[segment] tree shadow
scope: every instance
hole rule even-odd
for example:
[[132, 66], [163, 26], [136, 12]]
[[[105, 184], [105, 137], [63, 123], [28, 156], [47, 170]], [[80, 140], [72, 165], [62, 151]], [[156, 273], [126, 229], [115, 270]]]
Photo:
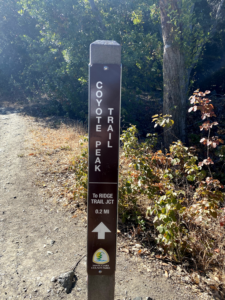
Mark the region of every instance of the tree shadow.
[[31, 100], [23, 94], [17, 95], [11, 94], [13, 95], [4, 96], [0, 97], [0, 115], [7, 115], [15, 113], [18, 113], [24, 116], [33, 117], [35, 122], [36, 122], [41, 126], [45, 128], [52, 128], [56, 129], [63, 125], [81, 127], [87, 131], [87, 121], [83, 120], [79, 120], [71, 117], [68, 113], [64, 111], [62, 106], [60, 102], [56, 100], [47, 99], [46, 97], [37, 96]]

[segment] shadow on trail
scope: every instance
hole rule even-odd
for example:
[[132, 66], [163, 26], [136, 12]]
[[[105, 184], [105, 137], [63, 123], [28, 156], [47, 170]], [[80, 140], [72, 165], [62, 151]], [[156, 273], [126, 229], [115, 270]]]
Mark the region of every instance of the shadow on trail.
[[20, 113], [24, 116], [29, 116], [35, 118], [35, 121], [45, 128], [54, 128], [56, 129], [63, 125], [63, 124], [70, 127], [77, 126], [75, 127], [80, 127], [87, 132], [87, 122], [81, 120], [77, 120], [72, 118], [63, 110], [62, 106], [58, 101], [54, 100], [49, 100], [45, 98], [37, 99], [32, 101], [27, 99], [25, 96], [17, 96], [13, 95], [6, 97], [0, 97], [0, 115], [4, 115], [16, 113]]

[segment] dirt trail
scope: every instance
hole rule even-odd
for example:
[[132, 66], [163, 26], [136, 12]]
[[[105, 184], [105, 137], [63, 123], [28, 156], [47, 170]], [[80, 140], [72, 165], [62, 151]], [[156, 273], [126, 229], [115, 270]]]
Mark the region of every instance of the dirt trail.
[[[52, 276], [57, 276], [73, 267], [76, 263], [86, 252], [86, 219], [81, 215], [74, 220], [67, 212], [60, 210], [46, 199], [42, 195], [35, 183], [37, 168], [28, 156], [20, 157], [20, 153], [25, 150], [25, 140], [28, 128], [25, 118], [14, 112], [0, 107], [0, 299], [75, 299], [86, 300], [86, 262], [84, 258], [76, 269], [77, 282], [71, 293], [67, 294], [63, 289], [51, 281]], [[168, 299], [208, 299], [206, 294], [194, 294], [191, 288], [187, 285], [176, 284], [164, 276], [159, 263], [154, 260], [147, 262], [142, 259], [132, 258], [122, 252], [118, 252], [117, 257], [116, 288], [116, 300], [127, 300], [136, 297], [150, 297], [155, 300]], [[147, 266], [151, 271], [147, 272], [143, 265]], [[118, 245], [122, 242], [118, 238]]]

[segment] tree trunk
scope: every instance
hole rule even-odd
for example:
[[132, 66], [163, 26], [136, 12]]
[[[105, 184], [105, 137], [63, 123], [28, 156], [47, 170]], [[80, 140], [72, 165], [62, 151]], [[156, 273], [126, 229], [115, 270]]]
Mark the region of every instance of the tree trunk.
[[[186, 126], [187, 94], [190, 76], [191, 71], [197, 61], [203, 46], [205, 44], [211, 35], [211, 38], [216, 31], [218, 22], [223, 19], [221, 13], [225, 0], [219, 0], [214, 10], [214, 20], [213, 24], [209, 23], [209, 31], [207, 37], [199, 42], [197, 39], [197, 51], [192, 59], [192, 63], [187, 67], [185, 62], [188, 61], [188, 51], [186, 52], [183, 45], [190, 45], [192, 38], [192, 14], [196, 3], [190, 3], [190, 7], [189, 11], [184, 5], [182, 0], [159, 0], [162, 34], [164, 47], [163, 60], [163, 81], [164, 85], [163, 92], [163, 114], [171, 114], [174, 121], [174, 125], [170, 130], [164, 129], [164, 143], [166, 148], [168, 148], [172, 141], [179, 139], [184, 143], [187, 141], [186, 132]], [[185, 36], [185, 26], [188, 26], [190, 30], [189, 35]], [[189, 19], [184, 17], [187, 12], [187, 17], [191, 17], [189, 23], [185, 23], [185, 19]], [[176, 15], [178, 16], [177, 20], [173, 20]]]
[[162, 34], [164, 46], [163, 61], [163, 114], [167, 114], [172, 115], [172, 119], [174, 120], [173, 128], [164, 130], [164, 145], [167, 149], [172, 142], [178, 139], [186, 143], [186, 110], [187, 94], [190, 72], [185, 66], [185, 53], [181, 51], [180, 42], [182, 41], [177, 41], [176, 29], [178, 28], [182, 32], [182, 24], [173, 25], [168, 14], [168, 9], [176, 10], [179, 14], [180, 10], [180, 0], [160, 0], [161, 25], [162, 29]]
[[183, 53], [181, 53], [180, 49], [166, 44], [164, 47], [163, 62], [163, 85], [164, 83], [163, 92], [163, 114], [167, 114], [172, 115], [172, 119], [174, 120], [174, 124], [172, 128], [164, 130], [164, 143], [166, 148], [169, 148], [169, 145], [174, 141], [180, 139], [184, 144], [186, 141], [186, 123], [187, 101], [187, 95], [188, 85], [190, 73], [185, 68], [185, 58]]

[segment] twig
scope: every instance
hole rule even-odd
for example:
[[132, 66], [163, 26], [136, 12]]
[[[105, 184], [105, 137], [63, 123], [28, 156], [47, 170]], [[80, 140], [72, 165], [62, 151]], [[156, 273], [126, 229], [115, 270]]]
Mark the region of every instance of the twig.
[[86, 254], [82, 256], [77, 262], [70, 270], [72, 270], [74, 273], [77, 267], [81, 261], [86, 255]]

